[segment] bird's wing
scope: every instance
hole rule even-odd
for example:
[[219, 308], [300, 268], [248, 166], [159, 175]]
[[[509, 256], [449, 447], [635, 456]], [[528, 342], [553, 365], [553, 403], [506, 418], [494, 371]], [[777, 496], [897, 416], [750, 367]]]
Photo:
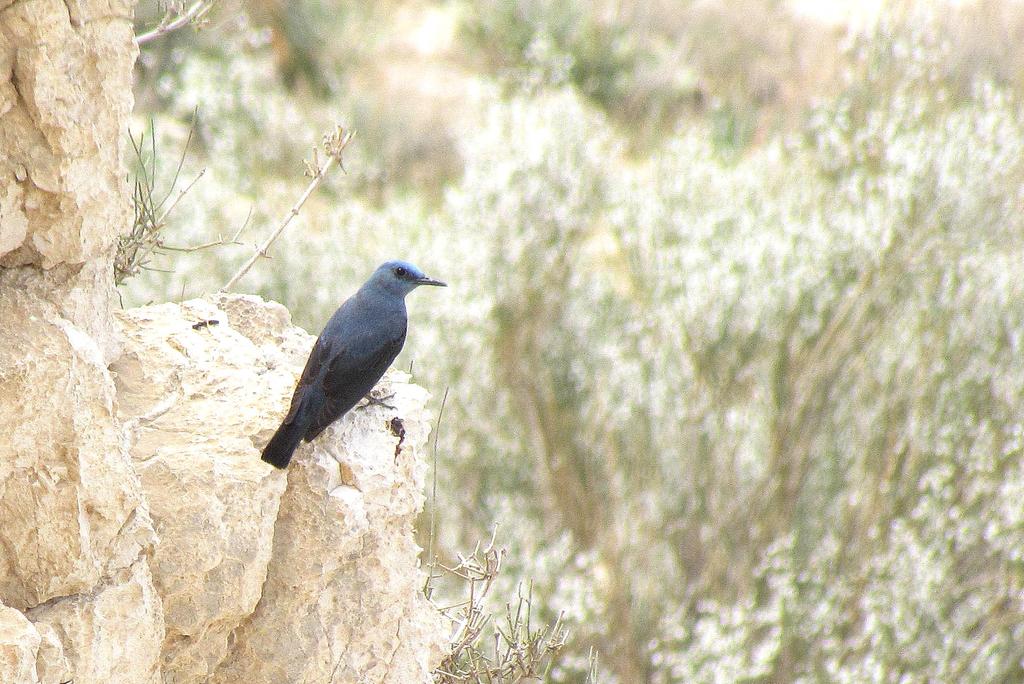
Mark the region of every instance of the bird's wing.
[[405, 339], [404, 329], [399, 336], [377, 340], [375, 344], [360, 344], [361, 340], [338, 349], [330, 359], [327, 371], [324, 375], [323, 388], [326, 399], [322, 409], [309, 427], [305, 437], [308, 442], [314, 439], [329, 425], [350, 409], [371, 390], [401, 350]]
[[288, 413], [284, 420], [284, 424], [290, 424], [294, 422], [300, 406], [304, 390], [318, 378], [324, 359], [328, 357], [327, 350], [329, 345], [325, 344], [322, 338], [318, 338], [311, 351], [299, 380], [296, 386]]
[[329, 398], [347, 394], [350, 390], [365, 384], [371, 385], [357, 397], [356, 401], [368, 392], [381, 376], [403, 347], [405, 335], [404, 329], [400, 335], [374, 339], [354, 339], [337, 346], [331, 353], [324, 379], [324, 390]]

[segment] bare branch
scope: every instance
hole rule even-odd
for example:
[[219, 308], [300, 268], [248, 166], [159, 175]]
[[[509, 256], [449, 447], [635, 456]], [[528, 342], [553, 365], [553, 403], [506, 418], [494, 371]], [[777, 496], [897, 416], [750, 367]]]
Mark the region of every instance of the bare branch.
[[424, 593], [429, 600], [433, 592], [432, 582], [435, 577], [434, 568], [437, 561], [434, 546], [436, 531], [437, 497], [437, 452], [441, 423], [450, 388], [446, 386], [433, 432], [431, 490], [429, 539], [427, 556], [428, 562], [428, 575], [424, 589]]
[[190, 253], [212, 248], [231, 245], [243, 246], [247, 244], [239, 241], [240, 235], [249, 224], [252, 214], [252, 207], [251, 207], [244, 222], [230, 239], [226, 239], [219, 234], [217, 240], [212, 241], [198, 245], [182, 247], [160, 243], [159, 248], [163, 251], [171, 251], [183, 253]]
[[131, 231], [120, 237], [114, 266], [115, 284], [119, 285], [142, 270], [157, 270], [148, 266], [150, 256], [164, 248], [161, 235], [170, 213], [204, 173], [200, 172], [188, 185], [171, 199], [177, 185], [190, 144], [193, 138], [196, 116], [194, 111], [191, 125], [170, 185], [163, 197], [159, 199], [156, 192], [158, 159], [155, 125], [150, 121], [148, 159], [146, 152], [146, 131], [142, 132], [137, 141], [129, 130], [129, 137], [136, 160], [136, 167], [132, 200], [134, 217]]
[[324, 137], [324, 149], [328, 156], [327, 160], [321, 167], [315, 148], [312, 162], [306, 160], [307, 174], [312, 176], [312, 180], [294, 205], [286, 215], [280, 224], [267, 238], [232, 278], [220, 290], [228, 291], [247, 273], [260, 257], [267, 257], [267, 251], [273, 243], [289, 224], [299, 213], [303, 205], [321, 183], [333, 165], [338, 164], [343, 170], [342, 155], [344, 149], [356, 134], [338, 125], [334, 132]]
[[198, 25], [202, 23], [206, 16], [218, 0], [196, 0], [186, 11], [176, 17], [171, 12], [167, 12], [157, 27], [136, 37], [137, 44], [141, 46], [166, 34], [179, 29], [189, 24]]
[[200, 179], [205, 174], [206, 170], [205, 168], [200, 170], [197, 174], [187, 186], [181, 190], [179, 190], [177, 195], [168, 207], [162, 212], [157, 221], [157, 225], [163, 225], [171, 212], [179, 202]]
[[[465, 600], [439, 610], [452, 620], [454, 629], [450, 640], [451, 651], [433, 673], [436, 684], [454, 684], [458, 682], [501, 682], [509, 684], [539, 680], [540, 676], [549, 670], [554, 657], [566, 644], [568, 633], [563, 626], [563, 615], [559, 614], [553, 623], [537, 628], [533, 626], [533, 597], [532, 584], [528, 585], [525, 594], [520, 583], [515, 604], [506, 604], [502, 623], [497, 623], [486, 607], [487, 598], [500, 571], [506, 550], [495, 548], [496, 527], [484, 550], [479, 543], [469, 557], [459, 554], [459, 564], [452, 568], [434, 562], [435, 567], [463, 582], [468, 596]], [[490, 625], [492, 632], [489, 640], [484, 633]]]

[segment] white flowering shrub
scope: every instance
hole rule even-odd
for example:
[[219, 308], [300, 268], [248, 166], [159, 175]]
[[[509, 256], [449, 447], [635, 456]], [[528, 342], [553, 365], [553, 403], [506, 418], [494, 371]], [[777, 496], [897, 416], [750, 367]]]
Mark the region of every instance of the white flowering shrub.
[[[378, 206], [344, 196], [345, 178], [338, 178], [244, 282], [245, 288], [281, 299], [313, 330], [380, 259], [405, 255], [450, 284], [448, 291], [411, 294], [412, 331], [401, 360], [436, 397], [451, 388], [439, 434], [435, 545], [442, 555], [471, 547], [498, 521], [510, 552], [495, 598], [511, 597], [518, 581], [533, 580], [534, 608], [549, 622], [562, 610], [571, 642], [552, 670], [552, 682], [585, 682], [595, 647], [601, 682], [1003, 682], [1024, 680], [1024, 202], [1024, 120], [1015, 92], [984, 81], [947, 83], [942, 72], [947, 44], [935, 33], [889, 31], [884, 24], [870, 40], [853, 40], [850, 79], [842, 92], [813, 111], [799, 135], [781, 135], [729, 159], [716, 152], [714, 122], [677, 131], [648, 156], [632, 157], [605, 116], [566, 82], [508, 98], [485, 86], [472, 104], [478, 121], [458, 141], [465, 170], [437, 206], [412, 196]], [[181, 207], [175, 234], [193, 243], [230, 233], [254, 203], [253, 232], [262, 236], [305, 186], [301, 177], [235, 182], [262, 155], [233, 132], [216, 154], [202, 157], [208, 173]], [[125, 295], [140, 301], [216, 289], [247, 253], [190, 253], [167, 272], [129, 281]], [[287, 102], [266, 110], [256, 97], [219, 100], [204, 125], [229, 125], [236, 107], [288, 117]], [[186, 71], [185, 108], [207, 88], [207, 77]], [[272, 135], [296, 145], [293, 128]]]
[[[468, 282], [447, 316], [475, 327], [469, 340], [443, 339], [422, 369], [428, 385], [451, 384], [456, 394], [444, 435], [448, 491], [459, 491], [448, 517], [472, 531], [490, 518], [540, 517], [546, 525], [521, 527], [532, 538], [569, 530], [574, 543], [556, 577], [571, 584], [583, 557], [597, 609], [575, 626], [580, 652], [599, 643], [608, 681], [1007, 681], [1021, 677], [1022, 564], [1006, 551], [1020, 547], [1024, 508], [1007, 506], [1004, 494], [1020, 474], [1022, 283], [1021, 165], [1024, 124], [1012, 96], [982, 86], [955, 107], [910, 91], [895, 93], [854, 130], [813, 129], [805, 141], [776, 141], [731, 164], [719, 160], [703, 129], [681, 133], [647, 164], [624, 163], [607, 126], [572, 95], [559, 94], [495, 105], [480, 133], [466, 137], [466, 176], [449, 197], [450, 226], [479, 242], [456, 272]], [[549, 559], [531, 568], [530, 554], [512, 554], [541, 586], [558, 587]], [[585, 671], [565, 666], [557, 674], [569, 682]]]

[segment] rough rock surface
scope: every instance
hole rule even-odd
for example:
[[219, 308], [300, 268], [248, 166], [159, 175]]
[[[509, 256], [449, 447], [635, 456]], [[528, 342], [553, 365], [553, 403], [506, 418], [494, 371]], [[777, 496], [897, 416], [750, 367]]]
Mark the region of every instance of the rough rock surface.
[[5, 606], [0, 606], [0, 682], [22, 682], [34, 684], [39, 681], [36, 669], [36, 658], [40, 647], [41, 639], [40, 634], [28, 619], [18, 610]]
[[[426, 682], [442, 656], [448, 630], [441, 616], [423, 597], [412, 524], [423, 503], [424, 449], [429, 431], [425, 390], [409, 383], [407, 374], [392, 372], [381, 384], [395, 408], [355, 409], [312, 444], [301, 447], [287, 472], [278, 471], [259, 461], [259, 451], [282, 415], [313, 338], [291, 324], [284, 307], [243, 295], [139, 308], [117, 314], [122, 353], [106, 372], [91, 338], [70, 326], [46, 300], [33, 300], [23, 288], [0, 288], [0, 320], [25, 320], [0, 339], [4, 391], [17, 392], [26, 402], [5, 401], [0, 417], [11, 451], [0, 462], [7, 486], [0, 493], [0, 514], [9, 524], [0, 527], [1, 549], [32, 549], [31, 553], [8, 553], [0, 593], [11, 606], [0, 609], [0, 682], [275, 682]], [[51, 435], [54, 446], [45, 459], [33, 448]], [[403, 437], [391, 425], [399, 418]], [[0, 279], [23, 270], [8, 269]]]
[[23, 610], [52, 599], [90, 590], [106, 574], [129, 566], [154, 539], [143, 502], [141, 486], [129, 460], [115, 409], [114, 385], [95, 340], [63, 315], [59, 308], [38, 294], [29, 268], [0, 270], [0, 320], [12, 322], [0, 338], [0, 394], [4, 407], [0, 419], [0, 521], [32, 521], [22, 525], [0, 524], [0, 597], [8, 605]]
[[0, 525], [0, 599], [18, 610], [93, 588], [103, 576], [129, 566], [152, 539], [138, 481], [131, 466], [113, 410], [113, 384], [105, 367], [116, 352], [109, 313], [112, 293], [109, 253], [129, 215], [121, 142], [132, 105], [131, 70], [137, 51], [132, 39], [131, 2], [26, 0], [0, 3], [0, 266], [24, 266], [0, 270], [0, 318], [6, 331], [0, 340], [0, 398], [4, 406], [0, 423], [0, 520], [33, 520], [34, 525]]
[[[60, 662], [62, 655], [72, 665], [62, 681], [132, 684], [157, 684], [160, 680], [160, 647], [164, 634], [163, 617], [160, 600], [154, 588], [148, 564], [143, 558], [129, 567], [113, 574], [92, 591], [39, 606], [28, 611], [28, 617], [41, 628], [46, 625], [52, 629], [60, 646], [50, 653], [43, 652], [43, 668], [59, 671], [66, 668]], [[46, 684], [50, 681], [41, 679]]]
[[[395, 409], [373, 408], [353, 411], [317, 441], [300, 449], [287, 472], [276, 471], [259, 460], [259, 450], [278, 424], [313, 338], [290, 324], [284, 308], [250, 296], [219, 295], [214, 302], [201, 300], [140, 308], [119, 314], [125, 337], [123, 357], [113, 365], [122, 417], [136, 435], [132, 450], [159, 538], [151, 560], [156, 587], [163, 600], [166, 623], [163, 660], [164, 682], [426, 682], [440, 658], [447, 630], [437, 612], [424, 600], [411, 524], [421, 507], [425, 466], [419, 456], [429, 432], [425, 391], [393, 372], [384, 383]], [[396, 459], [397, 437], [386, 427], [397, 415], [407, 431]]]
[[[157, 672], [164, 623], [145, 557], [155, 540], [141, 485], [130, 458], [122, 426], [116, 415], [114, 384], [106, 365], [118, 354], [112, 316], [111, 256], [120, 230], [128, 226], [129, 209], [123, 155], [127, 118], [132, 106], [131, 70], [137, 51], [132, 38], [131, 3], [114, 0], [25, 0], [0, 3], [0, 326], [0, 523], [0, 596], [7, 619], [15, 609], [34, 625], [33, 635], [9, 652], [25, 653], [25, 643], [36, 643], [32, 670], [5, 671], [0, 682], [149, 681], [141, 674]], [[8, 636], [18, 621], [6, 619]], [[109, 674], [119, 666], [125, 674]]]
[[62, 263], [79, 264], [108, 253], [118, 236], [117, 227], [129, 225], [122, 142], [132, 105], [132, 68], [137, 54], [131, 20], [134, 3], [126, 0], [23, 0], [12, 3], [0, 2], [0, 262], [0, 266], [35, 265], [48, 269]]
[[[229, 635], [256, 606], [271, 554], [274, 523], [286, 479], [261, 462], [251, 437], [265, 431], [294, 378], [289, 364], [270, 346], [265, 353], [228, 325], [226, 314], [207, 302], [195, 301], [181, 306], [169, 304], [132, 310], [119, 315], [124, 335], [124, 355], [110, 368], [115, 373], [121, 416], [134, 434], [132, 453], [144, 487], [160, 542], [153, 552], [152, 566], [163, 603], [167, 627], [163, 660], [165, 682], [204, 681], [226, 654]], [[192, 328], [195, 323], [216, 320], [204, 327]]]

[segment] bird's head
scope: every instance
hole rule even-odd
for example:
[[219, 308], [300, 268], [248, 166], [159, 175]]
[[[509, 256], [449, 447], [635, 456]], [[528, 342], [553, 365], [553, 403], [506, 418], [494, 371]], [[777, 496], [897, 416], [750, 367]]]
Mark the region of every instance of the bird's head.
[[419, 286], [424, 285], [446, 287], [446, 283], [428, 277], [417, 267], [409, 262], [398, 260], [393, 260], [381, 264], [372, 275], [368, 284], [394, 294], [404, 296]]

